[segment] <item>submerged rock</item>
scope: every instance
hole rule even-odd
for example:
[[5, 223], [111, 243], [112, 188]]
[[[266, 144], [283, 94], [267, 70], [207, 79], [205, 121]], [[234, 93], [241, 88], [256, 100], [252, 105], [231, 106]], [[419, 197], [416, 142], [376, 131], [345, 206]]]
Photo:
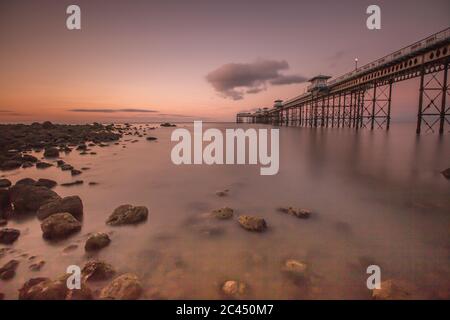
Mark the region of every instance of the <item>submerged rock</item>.
[[30, 178], [24, 178], [19, 180], [18, 180], [15, 185], [17, 186], [18, 185], [27, 185], [31, 186], [36, 184], [36, 181], [34, 179]]
[[262, 218], [253, 216], [243, 215], [238, 217], [238, 221], [241, 226], [245, 229], [251, 231], [261, 232], [266, 230], [267, 226], [266, 221]]
[[65, 187], [69, 187], [77, 185], [80, 185], [84, 183], [84, 181], [82, 180], [76, 180], [76, 181], [65, 183], [60, 184], [60, 185]]
[[212, 211], [212, 215], [218, 219], [229, 219], [233, 217], [233, 209], [232, 209], [228, 207], [224, 207], [224, 208], [217, 209]]
[[291, 207], [282, 207], [278, 209], [279, 211], [296, 217], [306, 219], [304, 218], [309, 218], [311, 214], [311, 211], [304, 209], [297, 208]]
[[216, 194], [217, 196], [222, 197], [227, 196], [229, 192], [229, 190], [228, 189], [221, 191], [217, 191]]
[[282, 271], [291, 276], [297, 277], [298, 278], [302, 278], [306, 276], [307, 269], [307, 265], [304, 263], [294, 259], [289, 259], [284, 262], [282, 269]]
[[81, 220], [83, 216], [83, 207], [82, 200], [77, 196], [71, 196], [49, 202], [40, 207], [37, 212], [37, 217], [41, 220], [45, 219], [53, 214], [58, 213], [67, 212], [79, 220]]
[[33, 271], [40, 271], [43, 266], [45, 265], [45, 261], [42, 260], [36, 263], [31, 264], [29, 267], [30, 270]]
[[137, 276], [133, 274], [128, 273], [120, 276], [114, 279], [111, 283], [101, 290], [100, 297], [102, 299], [127, 300], [134, 300], [139, 299], [142, 293], [142, 286]]
[[88, 251], [96, 251], [108, 246], [111, 241], [109, 237], [106, 233], [102, 233], [100, 232], [92, 235], [88, 238], [85, 244], [85, 250]]
[[115, 275], [116, 271], [114, 269], [111, 265], [107, 263], [102, 261], [93, 260], [86, 263], [81, 272], [83, 276], [86, 281], [100, 281], [107, 280], [111, 278]]
[[12, 184], [10, 180], [6, 179], [0, 179], [0, 188], [7, 188], [11, 186]]
[[222, 291], [227, 297], [236, 298], [242, 297], [246, 292], [247, 288], [246, 284], [242, 282], [234, 280], [227, 280], [222, 286]]
[[56, 280], [52, 280], [48, 278], [38, 277], [40, 278], [33, 278], [27, 281], [19, 290], [19, 300], [89, 300], [93, 298], [91, 290], [87, 287], [85, 283], [81, 282], [81, 289], [77, 289], [69, 290], [67, 286], [67, 275]]
[[60, 165], [61, 170], [64, 171], [69, 171], [73, 170], [73, 166], [69, 164], [64, 164]]
[[47, 239], [60, 239], [65, 238], [72, 234], [81, 230], [81, 223], [69, 213], [65, 212], [63, 213], [57, 213], [50, 216], [43, 221], [41, 225], [41, 229], [43, 232], [43, 237]]
[[11, 244], [17, 240], [20, 235], [20, 231], [16, 229], [10, 228], [2, 228], [4, 229], [0, 229], [0, 243], [3, 244]]
[[443, 176], [447, 179], [450, 179], [450, 168], [449, 168], [445, 169], [445, 170], [441, 172]]
[[399, 300], [412, 299], [411, 295], [412, 285], [411, 285], [404, 281], [389, 279], [391, 280], [382, 281], [380, 289], [372, 289], [372, 298], [378, 300]]
[[131, 205], [127, 204], [128, 205], [122, 205], [115, 209], [114, 211], [107, 220], [106, 223], [113, 226], [123, 225], [130, 224], [136, 224], [147, 220], [148, 214], [148, 209], [143, 206], [139, 206], [135, 207]]
[[15, 260], [10, 260], [10, 261], [6, 263], [3, 267], [0, 268], [0, 279], [4, 280], [8, 280], [14, 277], [16, 269], [19, 264], [19, 261]]
[[153, 141], [157, 140], [157, 138], [152, 136], [149, 136], [145, 139], [149, 141]]
[[17, 185], [17, 184], [10, 189], [10, 197], [11, 201], [14, 206], [14, 210], [20, 212], [33, 212], [37, 211], [40, 207], [47, 203], [60, 199], [59, 195], [53, 191], [45, 187], [32, 185]]
[[36, 163], [36, 168], [41, 169], [45, 169], [53, 166], [52, 164], [45, 162], [40, 162]]
[[71, 170], [71, 175], [74, 176], [80, 175], [82, 172], [82, 171], [74, 169]]

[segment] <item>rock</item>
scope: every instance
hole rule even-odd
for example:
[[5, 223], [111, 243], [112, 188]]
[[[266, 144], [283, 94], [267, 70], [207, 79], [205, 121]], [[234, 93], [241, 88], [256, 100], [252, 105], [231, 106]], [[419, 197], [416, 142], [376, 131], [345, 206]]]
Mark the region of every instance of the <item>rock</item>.
[[82, 180], [77, 180], [72, 182], [59, 184], [62, 186], [67, 187], [78, 185], [80, 185], [84, 183], [84, 181]]
[[24, 185], [33, 186], [37, 183], [36, 182], [34, 179], [30, 178], [24, 178], [17, 181], [15, 185]]
[[447, 179], [450, 179], [450, 168], [449, 168], [445, 169], [445, 170], [441, 172], [443, 176]]
[[242, 297], [245, 293], [247, 289], [247, 287], [245, 283], [239, 281], [233, 280], [227, 280], [222, 286], [222, 293], [226, 295], [227, 297], [236, 298]]
[[139, 206], [135, 207], [131, 205], [127, 204], [128, 205], [122, 205], [115, 209], [114, 211], [107, 220], [106, 223], [113, 226], [123, 225], [130, 224], [136, 224], [142, 222], [146, 220], [148, 216], [148, 209], [143, 206]]
[[233, 217], [233, 209], [232, 209], [228, 207], [224, 207], [224, 208], [217, 209], [212, 211], [212, 215], [218, 219], [229, 219]]
[[34, 271], [40, 271], [43, 266], [45, 265], [45, 261], [42, 260], [37, 263], [34, 263], [29, 266], [29, 270]]
[[40, 186], [28, 185], [17, 185], [17, 184], [10, 189], [10, 198], [16, 212], [33, 212], [37, 211], [40, 207], [47, 203], [57, 200], [62, 199], [55, 192], [45, 187]]
[[68, 212], [74, 217], [81, 221], [83, 214], [83, 204], [81, 199], [77, 196], [70, 196], [62, 199], [58, 199], [54, 201], [49, 202], [43, 205], [38, 209], [37, 214], [38, 219], [42, 220], [52, 215], [57, 213]]
[[309, 218], [311, 214], [311, 211], [305, 209], [301, 209], [292, 207], [282, 207], [278, 209], [281, 212], [286, 213], [290, 215], [294, 216], [298, 218], [304, 218], [302, 219]]
[[46, 121], [42, 123], [42, 127], [47, 130], [54, 129], [55, 127], [50, 121]]
[[19, 264], [19, 261], [15, 260], [10, 260], [10, 261], [6, 263], [3, 267], [0, 268], [0, 279], [4, 280], [8, 280], [14, 277], [16, 269]]
[[59, 157], [59, 149], [58, 149], [54, 147], [49, 147], [51, 148], [46, 148], [44, 152], [44, 157], [49, 158], [54, 158]]
[[0, 217], [0, 226], [6, 226], [7, 224], [8, 223], [6, 219], [1, 219]]
[[389, 279], [391, 280], [381, 281], [381, 289], [372, 289], [372, 298], [376, 300], [400, 300], [411, 299], [411, 292], [412, 286], [404, 281]]
[[284, 262], [282, 269], [282, 271], [289, 275], [294, 277], [297, 278], [304, 278], [306, 275], [307, 269], [307, 265], [304, 263], [294, 259], [289, 259]]
[[8, 170], [12, 170], [20, 168], [22, 164], [22, 162], [17, 160], [5, 160], [7, 161], [2, 162], [0, 166], [0, 170], [6, 171]]
[[99, 184], [100, 183], [94, 182], [89, 182], [88, 185], [91, 186], [95, 186]]
[[100, 299], [126, 300], [136, 300], [141, 296], [142, 292], [142, 287], [140, 282], [137, 276], [133, 274], [128, 273], [120, 276], [114, 279], [111, 283], [101, 290]]
[[78, 247], [78, 245], [74, 244], [72, 244], [68, 246], [63, 249], [64, 254], [65, 253], [68, 253], [77, 249]]
[[228, 189], [221, 191], [217, 191], [216, 194], [217, 196], [222, 197], [227, 196], [229, 192], [229, 190]]
[[17, 240], [17, 239], [20, 235], [20, 231], [16, 229], [8, 228], [2, 228], [4, 229], [0, 229], [0, 243], [3, 244], [11, 244]]
[[82, 172], [82, 171], [74, 169], [71, 170], [71, 175], [74, 176], [80, 175]]
[[73, 170], [73, 166], [72, 166], [69, 164], [62, 164], [60, 167], [62, 171], [69, 171]]
[[245, 215], [241, 215], [243, 216], [239, 216], [238, 221], [243, 228], [250, 231], [262, 232], [262, 231], [266, 230], [267, 226], [266, 222], [263, 218]]
[[113, 267], [109, 264], [101, 261], [94, 260], [86, 263], [82, 270], [82, 275], [86, 281], [100, 281], [107, 280], [113, 277], [116, 272]]
[[26, 161], [22, 163], [22, 168], [25, 168], [23, 169], [33, 167], [34, 164], [32, 162]]
[[36, 168], [39, 169], [45, 169], [50, 167], [54, 165], [51, 164], [46, 162], [39, 162], [37, 163], [36, 164]]
[[19, 300], [88, 300], [93, 298], [92, 293], [85, 283], [81, 282], [81, 289], [77, 289], [69, 290], [67, 286], [67, 275], [66, 275], [56, 280], [52, 280], [48, 278], [33, 278], [27, 281], [19, 290]]
[[57, 182], [53, 180], [47, 179], [40, 179], [36, 182], [35, 186], [42, 186], [47, 188], [50, 189], [54, 188], [57, 184]]
[[170, 124], [172, 123], [164, 122], [166, 123], [161, 123], [160, 126], [163, 127], [176, 127], [176, 125], [174, 124]]
[[35, 163], [38, 162], [38, 158], [35, 157], [31, 155], [25, 154], [22, 157], [22, 161], [25, 162]]
[[8, 212], [11, 207], [10, 198], [10, 191], [6, 189], [0, 189], [0, 218], [5, 218], [6, 216], [6, 212]]
[[149, 136], [145, 139], [149, 141], [153, 141], [157, 140], [157, 138], [152, 136]]
[[6, 179], [0, 179], [0, 188], [7, 188], [11, 186], [12, 184], [10, 180]]
[[96, 251], [108, 246], [111, 241], [108, 235], [104, 233], [99, 232], [92, 235], [88, 238], [85, 244], [85, 250], [88, 251]]
[[65, 212], [63, 213], [57, 213], [50, 216], [43, 221], [41, 225], [41, 229], [43, 232], [43, 237], [47, 239], [60, 239], [65, 238], [72, 234], [81, 230], [81, 223], [69, 213]]
[[5, 294], [0, 292], [0, 300], [4, 300], [5, 296]]

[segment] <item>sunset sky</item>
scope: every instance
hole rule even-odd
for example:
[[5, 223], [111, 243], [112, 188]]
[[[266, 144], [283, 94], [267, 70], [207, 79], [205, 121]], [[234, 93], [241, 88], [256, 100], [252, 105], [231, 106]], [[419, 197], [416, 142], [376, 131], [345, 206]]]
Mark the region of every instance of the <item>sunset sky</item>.
[[[0, 0], [0, 122], [25, 122], [49, 120], [56, 122], [113, 121], [191, 121], [200, 119], [212, 121], [233, 121], [237, 112], [271, 105], [274, 99], [287, 99], [302, 93], [305, 86], [304, 80], [319, 73], [337, 76], [353, 69], [355, 56], [364, 64], [447, 27], [450, 20], [450, 0], [424, 1], [303, 1], [189, 0], [137, 1], [61, 0], [47, 1]], [[395, 86], [394, 94], [393, 117], [399, 120], [412, 118], [417, 112], [417, 81], [412, 80]], [[371, 4], [377, 4], [381, 7], [382, 29], [377, 32], [366, 29], [366, 7]], [[66, 27], [66, 7], [74, 3], [81, 7], [82, 30], [69, 31]]]

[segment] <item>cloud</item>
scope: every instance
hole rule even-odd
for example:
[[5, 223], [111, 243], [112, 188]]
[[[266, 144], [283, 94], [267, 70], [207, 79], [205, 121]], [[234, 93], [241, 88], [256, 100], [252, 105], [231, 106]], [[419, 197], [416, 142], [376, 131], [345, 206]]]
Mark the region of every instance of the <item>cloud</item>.
[[133, 109], [127, 108], [129, 109], [71, 109], [67, 111], [73, 112], [77, 112], [96, 113], [113, 113], [120, 112], [139, 113], [153, 113], [157, 112], [156, 110], [142, 109]]
[[264, 60], [260, 59], [252, 63], [228, 63], [209, 73], [205, 78], [221, 96], [235, 100], [243, 99], [245, 94], [254, 94], [266, 90], [268, 84], [277, 85], [282, 85], [305, 82], [306, 78], [299, 75], [284, 75], [279, 72], [290, 68], [288, 64], [285, 60], [278, 61], [274, 60]]

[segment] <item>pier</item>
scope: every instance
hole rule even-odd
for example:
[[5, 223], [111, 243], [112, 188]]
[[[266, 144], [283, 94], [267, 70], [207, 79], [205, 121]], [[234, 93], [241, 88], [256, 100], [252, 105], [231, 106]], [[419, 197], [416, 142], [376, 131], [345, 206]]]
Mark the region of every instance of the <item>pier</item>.
[[448, 81], [448, 72], [450, 61], [450, 27], [442, 31], [432, 35], [336, 78], [332, 79], [325, 75], [319, 75], [312, 78], [306, 92], [286, 101], [276, 100], [272, 108], [261, 108], [255, 112], [241, 112], [236, 115], [236, 123], [258, 123], [285, 126], [316, 127], [347, 127], [356, 129], [367, 128], [373, 129], [377, 128], [389, 130], [391, 123], [391, 100], [394, 83], [414, 78], [420, 78], [416, 133], [419, 134], [423, 131], [443, 134], [446, 126], [450, 125], [450, 108], [449, 104], [450, 96]]

